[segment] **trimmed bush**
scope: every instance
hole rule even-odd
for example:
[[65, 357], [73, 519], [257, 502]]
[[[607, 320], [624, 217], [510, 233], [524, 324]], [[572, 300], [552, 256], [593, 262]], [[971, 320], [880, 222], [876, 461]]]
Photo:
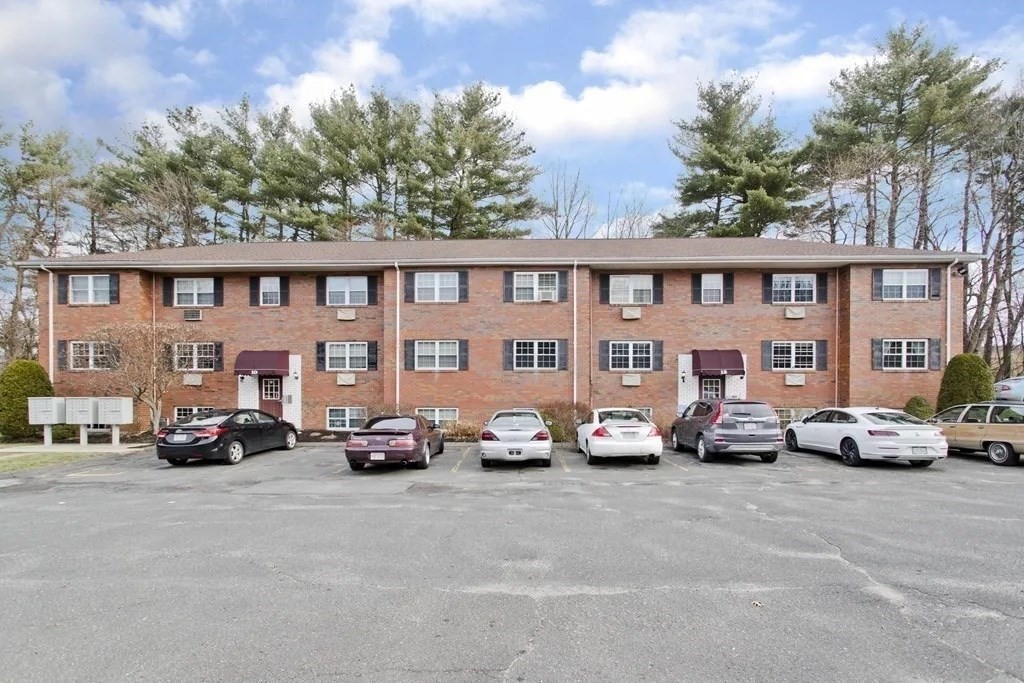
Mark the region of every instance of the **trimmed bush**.
[[37, 436], [41, 431], [40, 427], [28, 425], [28, 397], [53, 396], [53, 387], [45, 371], [38, 362], [29, 360], [14, 360], [0, 375], [0, 434], [8, 438], [23, 439]]
[[549, 401], [538, 404], [538, 409], [545, 421], [550, 421], [549, 431], [554, 442], [574, 442], [576, 437], [576, 419], [584, 419], [591, 410], [589, 405], [582, 403], [575, 404], [570, 401]]
[[448, 421], [443, 424], [443, 431], [445, 440], [450, 441], [464, 441], [468, 442], [473, 441], [479, 441], [482, 427], [474, 423], [466, 421]]
[[936, 411], [942, 411], [949, 407], [965, 403], [990, 400], [994, 399], [993, 375], [991, 369], [979, 355], [964, 353], [951, 358], [944, 372], [936, 406]]
[[910, 398], [906, 403], [903, 410], [907, 413], [922, 420], [931, 417], [935, 412], [929, 401], [925, 397], [917, 395]]

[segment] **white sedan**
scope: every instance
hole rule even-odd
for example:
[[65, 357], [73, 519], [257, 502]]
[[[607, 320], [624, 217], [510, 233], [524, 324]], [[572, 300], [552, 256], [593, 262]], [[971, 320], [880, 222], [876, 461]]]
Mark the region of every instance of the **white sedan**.
[[585, 454], [587, 464], [596, 464], [596, 459], [604, 457], [641, 457], [651, 464], [658, 464], [663, 447], [661, 430], [643, 413], [633, 408], [600, 408], [592, 411], [585, 420], [580, 421], [577, 430], [577, 449]]
[[940, 429], [902, 411], [873, 407], [826, 408], [788, 426], [785, 433], [786, 449], [793, 451], [805, 449], [838, 454], [847, 466], [858, 466], [864, 460], [907, 460], [914, 467], [927, 467], [937, 460], [947, 457], [948, 445]]

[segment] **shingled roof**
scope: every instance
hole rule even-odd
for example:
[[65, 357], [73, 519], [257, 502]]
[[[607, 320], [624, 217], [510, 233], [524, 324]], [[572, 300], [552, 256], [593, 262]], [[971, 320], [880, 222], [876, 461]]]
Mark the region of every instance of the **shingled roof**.
[[26, 260], [17, 265], [28, 268], [82, 269], [99, 267], [140, 269], [154, 271], [308, 269], [312, 270], [453, 265], [581, 265], [610, 268], [643, 265], [674, 268], [696, 268], [715, 265], [757, 267], [765, 264], [834, 267], [857, 263], [944, 263], [976, 261], [982, 257], [976, 254], [831, 244], [796, 240], [763, 238], [657, 238], [649, 239], [597, 239], [575, 240], [528, 239], [516, 240], [352, 241], [336, 242], [247, 242], [130, 252]]

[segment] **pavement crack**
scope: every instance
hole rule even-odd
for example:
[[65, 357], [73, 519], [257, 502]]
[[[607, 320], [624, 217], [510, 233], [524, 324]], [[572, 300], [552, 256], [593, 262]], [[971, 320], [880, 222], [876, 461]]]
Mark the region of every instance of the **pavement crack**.
[[513, 669], [534, 651], [536, 643], [536, 638], [544, 622], [541, 612], [540, 600], [535, 597], [531, 597], [531, 601], [534, 608], [534, 623], [530, 630], [525, 647], [521, 648], [505, 669], [501, 672], [503, 681], [510, 681], [513, 674]]

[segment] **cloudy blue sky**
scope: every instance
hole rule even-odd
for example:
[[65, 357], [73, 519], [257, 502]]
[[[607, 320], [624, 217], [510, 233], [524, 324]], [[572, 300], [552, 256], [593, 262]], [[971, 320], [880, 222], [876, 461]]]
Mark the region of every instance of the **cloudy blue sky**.
[[668, 201], [678, 166], [666, 147], [673, 119], [692, 115], [697, 82], [735, 71], [756, 75], [761, 91], [772, 100], [780, 122], [798, 138], [805, 132], [808, 116], [826, 102], [828, 82], [841, 68], [863, 61], [886, 28], [900, 21], [929, 22], [939, 40], [953, 40], [966, 50], [1008, 61], [999, 78], [1013, 85], [1024, 67], [1024, 4], [1016, 0], [527, 0], [0, 0], [0, 113], [8, 126], [31, 118], [45, 126], [64, 125], [83, 137], [107, 136], [178, 105], [193, 104], [214, 109], [249, 93], [258, 104], [290, 105], [298, 111], [351, 83], [362, 93], [377, 84], [405, 97], [429, 99], [429, 93], [481, 80], [503, 91], [505, 104], [528, 133], [543, 165], [560, 159], [580, 169], [598, 197], [622, 188], [643, 195], [654, 210]]

